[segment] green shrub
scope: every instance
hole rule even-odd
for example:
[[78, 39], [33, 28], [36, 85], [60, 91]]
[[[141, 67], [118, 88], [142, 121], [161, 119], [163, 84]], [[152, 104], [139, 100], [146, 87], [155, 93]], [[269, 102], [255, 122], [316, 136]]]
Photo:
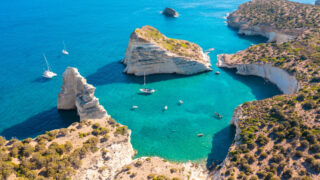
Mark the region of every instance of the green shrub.
[[115, 134], [119, 134], [123, 135], [127, 133], [128, 129], [128, 127], [126, 126], [120, 126], [116, 128]]
[[306, 110], [310, 110], [315, 108], [316, 107], [316, 103], [314, 101], [310, 100], [302, 104], [303, 109]]
[[284, 171], [282, 177], [286, 178], [287, 179], [291, 178], [293, 173], [291, 169], [288, 169]]
[[262, 135], [259, 135], [256, 141], [260, 146], [264, 146], [265, 145], [269, 142], [269, 138]]
[[0, 138], [0, 147], [4, 145], [6, 143], [6, 139], [4, 139], [1, 135]]
[[310, 151], [313, 153], [319, 153], [320, 151], [320, 144], [314, 144], [310, 146]]
[[296, 151], [295, 154], [295, 156], [299, 158], [303, 157], [303, 152], [299, 151]]
[[137, 167], [138, 167], [142, 166], [143, 162], [139, 160], [135, 163], [136, 168]]
[[309, 142], [307, 140], [304, 140], [300, 141], [300, 146], [304, 149], [308, 148], [309, 146]]
[[270, 160], [272, 162], [279, 163], [284, 160], [284, 158], [283, 154], [274, 154]]

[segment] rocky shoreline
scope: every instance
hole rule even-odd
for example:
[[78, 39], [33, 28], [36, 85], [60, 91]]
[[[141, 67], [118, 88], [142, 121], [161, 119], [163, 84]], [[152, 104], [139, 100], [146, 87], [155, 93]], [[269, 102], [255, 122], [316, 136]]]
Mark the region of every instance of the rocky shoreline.
[[[287, 42], [293, 40], [311, 27], [314, 26], [319, 26], [317, 23], [308, 25], [309, 26], [304, 25], [305, 21], [311, 21], [317, 17], [317, 10], [315, 6], [282, 0], [272, 0], [268, 1], [264, 0], [254, 0], [243, 4], [239, 6], [238, 10], [230, 14], [227, 18], [228, 26], [237, 29], [239, 34], [252, 36], [257, 35], [262, 36], [268, 38], [268, 42], [273, 42], [282, 43]], [[296, 19], [296, 21], [292, 21], [292, 19]]]
[[295, 76], [289, 74], [289, 73], [282, 69], [277, 67], [272, 66], [272, 64], [238, 64], [239, 60], [235, 59], [232, 59], [233, 55], [223, 54], [220, 55], [219, 54], [217, 60], [218, 58], [217, 66], [219, 67], [228, 68], [232, 68], [237, 69], [237, 74], [244, 75], [252, 75], [264, 78], [276, 85], [284, 94], [293, 94], [298, 92], [300, 88], [300, 85]]
[[[125, 126], [118, 123], [110, 117], [94, 95], [95, 88], [87, 83], [76, 68], [67, 68], [63, 76], [63, 83], [58, 98], [58, 109], [67, 110], [77, 110], [81, 120], [64, 129], [50, 131], [33, 139], [30, 138], [20, 141], [14, 139], [7, 141], [0, 138], [1, 157], [4, 162], [0, 164], [1, 170], [1, 176], [5, 179], [15, 179], [19, 176], [31, 179], [46, 178], [62, 179], [68, 177], [74, 179], [169, 179], [250, 179], [320, 179], [320, 165], [320, 109], [320, 89], [318, 53], [320, 45], [320, 31], [317, 25], [292, 36], [284, 29], [270, 29], [259, 26], [252, 26], [252, 22], [242, 21], [245, 17], [241, 10], [248, 8], [255, 11], [265, 3], [275, 5], [280, 1], [283, 8], [301, 6], [313, 12], [316, 6], [312, 6], [278, 0], [265, 1], [261, 0], [255, 0], [239, 7], [240, 10], [228, 17], [229, 26], [241, 29], [240, 33], [251, 35], [262, 35], [277, 43], [269, 43], [252, 46], [233, 55], [219, 54], [217, 66], [225, 68], [236, 68], [240, 75], [256, 75], [267, 79], [278, 86], [284, 94], [263, 100], [244, 103], [235, 109], [231, 123], [236, 127], [235, 142], [231, 145], [226, 159], [211, 172], [201, 165], [192, 163], [173, 163], [157, 157], [145, 157], [133, 159], [135, 153], [130, 141], [131, 131]], [[181, 49], [174, 53], [147, 38], [148, 36], [141, 36], [138, 32], [134, 32], [131, 37], [124, 62], [127, 66], [125, 72], [137, 75], [160, 73], [172, 73], [191, 74], [210, 70], [210, 61], [204, 56], [201, 47], [191, 45], [197, 51], [186, 56], [177, 55]], [[153, 59], [151, 64], [144, 62], [150, 61], [150, 57], [161, 57], [165, 55], [166, 62], [158, 62]], [[319, 15], [315, 16], [311, 13], [309, 19], [319, 22]], [[164, 64], [162, 69], [152, 63]], [[279, 24], [270, 24], [266, 27], [275, 27]], [[145, 61], [137, 61], [142, 57]]]

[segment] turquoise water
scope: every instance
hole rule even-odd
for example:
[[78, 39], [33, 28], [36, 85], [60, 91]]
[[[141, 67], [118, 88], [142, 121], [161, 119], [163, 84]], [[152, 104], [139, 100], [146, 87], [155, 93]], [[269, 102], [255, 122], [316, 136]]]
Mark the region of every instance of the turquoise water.
[[[212, 64], [216, 64], [216, 55], [222, 53], [233, 53], [266, 40], [259, 38], [249, 38], [239, 37], [236, 32], [228, 28], [225, 23], [223, 17], [227, 13], [236, 9], [245, 0], [199, 0], [184, 1], [180, 0], [142, 0], [131, 1], [103, 0], [90, 1], [82, 0], [57, 0], [53, 1], [31, 0], [1, 0], [0, 5], [0, 95], [0, 134], [8, 138], [15, 137], [20, 138], [33, 137], [46, 131], [67, 126], [73, 122], [79, 120], [74, 112], [58, 112], [55, 107], [62, 80], [62, 74], [67, 66], [77, 67], [83, 76], [87, 78], [89, 82], [97, 87], [96, 94], [110, 115], [119, 122], [128, 126], [132, 131], [132, 144], [139, 152], [138, 156], [155, 155], [176, 161], [199, 160], [208, 157], [214, 159], [222, 159], [233, 139], [234, 133], [229, 124], [233, 109], [243, 102], [266, 98], [280, 93], [276, 87], [270, 84], [266, 84], [262, 79], [254, 77], [243, 77], [235, 75], [233, 71], [227, 71], [220, 69], [222, 75], [216, 76], [213, 71], [194, 76], [163, 75], [151, 76], [147, 78], [148, 86], [154, 88], [158, 91], [150, 96], [142, 96], [137, 94], [138, 89], [142, 86], [143, 78], [130, 76], [121, 73], [125, 67], [118, 63], [124, 56], [130, 33], [136, 28], [147, 24], [155, 27], [169, 37], [189, 40], [198, 44], [204, 49], [215, 48], [216, 50], [210, 54]], [[57, 78], [47, 81], [41, 78], [45, 63], [42, 57], [42, 52], [46, 54], [53, 70], [58, 74]], [[176, 8], [182, 16], [176, 19], [169, 19], [162, 16], [159, 12], [166, 6]], [[69, 57], [61, 55], [62, 41], [65, 42], [70, 53]], [[221, 120], [213, 118], [214, 112], [218, 112], [225, 117]], [[139, 109], [131, 111], [131, 105], [138, 105]], [[179, 99], [184, 101], [183, 106], [176, 105]], [[164, 105], [168, 105], [168, 111], [162, 112]], [[205, 134], [200, 139], [196, 136], [200, 133]]]

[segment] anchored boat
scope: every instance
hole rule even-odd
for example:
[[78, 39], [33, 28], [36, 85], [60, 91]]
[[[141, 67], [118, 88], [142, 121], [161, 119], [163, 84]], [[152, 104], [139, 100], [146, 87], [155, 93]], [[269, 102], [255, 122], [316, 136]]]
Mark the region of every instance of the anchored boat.
[[46, 57], [44, 53], [43, 56], [45, 60], [47, 66], [47, 70], [45, 71], [44, 72], [42, 76], [46, 78], [50, 79], [58, 75], [50, 70], [50, 66], [49, 65]]

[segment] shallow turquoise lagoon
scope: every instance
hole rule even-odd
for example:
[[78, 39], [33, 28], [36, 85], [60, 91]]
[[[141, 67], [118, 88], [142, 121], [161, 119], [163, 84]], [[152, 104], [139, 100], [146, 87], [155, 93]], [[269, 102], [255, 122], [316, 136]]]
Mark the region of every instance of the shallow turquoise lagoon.
[[[16, 137], [20, 139], [28, 137], [34, 137], [48, 130], [65, 127], [78, 119], [75, 112], [57, 112], [56, 107], [57, 96], [62, 82], [62, 74], [67, 66], [77, 67], [82, 75], [86, 77], [89, 83], [97, 87], [96, 95], [112, 117], [132, 130], [132, 145], [139, 151], [138, 156], [160, 156], [174, 161], [199, 160], [207, 158], [214, 160], [219, 160], [223, 159], [233, 139], [234, 131], [229, 124], [233, 110], [236, 106], [246, 101], [251, 101], [265, 98], [281, 93], [276, 87], [257, 77], [244, 77], [236, 75], [234, 71], [219, 69], [215, 66], [217, 53], [233, 53], [266, 40], [257, 37], [249, 38], [239, 37], [234, 30], [227, 28], [224, 17], [227, 13], [236, 9], [245, 0], [160, 0], [138, 0], [134, 1], [102, 0], [89, 1], [85, 0], [57, 0], [53, 1], [33, 0], [1, 0], [0, 5], [0, 107], [0, 134], [7, 138]], [[137, 94], [139, 88], [143, 87], [143, 78], [130, 76], [121, 73], [125, 67], [118, 62], [123, 58], [130, 34], [134, 29], [144, 25], [152, 25], [169, 37], [183, 39], [197, 43], [205, 49], [215, 48], [214, 52], [210, 53], [213, 69], [222, 71], [218, 77], [213, 71], [194, 76], [160, 75], [147, 77], [148, 86], [157, 89], [156, 93], [150, 96], [142, 96]], [[42, 80], [41, 75], [45, 67], [45, 63], [42, 57], [42, 52], [46, 54], [53, 71], [58, 72], [58, 77], [49, 81]], [[159, 12], [167, 6], [175, 8], [182, 15], [176, 19], [169, 19], [162, 16]], [[61, 54], [63, 45], [64, 40], [70, 53], [68, 57]], [[223, 115], [223, 119], [214, 119], [214, 112], [218, 112]], [[130, 111], [132, 105], [138, 105], [139, 109]], [[185, 103], [181, 107], [177, 104], [180, 98]], [[161, 111], [166, 104], [169, 109], [165, 112]], [[196, 135], [200, 133], [205, 135], [200, 138]]]

